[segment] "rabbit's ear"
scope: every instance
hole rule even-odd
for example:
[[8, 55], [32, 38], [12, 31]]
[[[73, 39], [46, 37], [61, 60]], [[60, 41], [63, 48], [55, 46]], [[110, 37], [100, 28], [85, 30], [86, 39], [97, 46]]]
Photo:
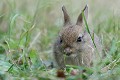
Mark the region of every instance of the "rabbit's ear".
[[[78, 18], [77, 21], [76, 25], [82, 25], [83, 23], [83, 18], [82, 13], [81, 13]], [[87, 20], [88, 16], [88, 6], [86, 5], [84, 9], [81, 11], [84, 12], [85, 17]]]
[[64, 17], [64, 25], [69, 24], [71, 23], [70, 18], [64, 5], [62, 8], [62, 9]]

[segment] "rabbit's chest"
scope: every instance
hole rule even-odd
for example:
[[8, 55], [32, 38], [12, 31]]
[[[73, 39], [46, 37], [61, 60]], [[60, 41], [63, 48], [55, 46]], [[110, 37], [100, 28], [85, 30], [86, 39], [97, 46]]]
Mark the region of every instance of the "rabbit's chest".
[[66, 57], [64, 62], [66, 63], [64, 64], [71, 65], [78, 65], [76, 66], [81, 65], [81, 60], [80, 56], [75, 57], [73, 56], [69, 57]]
[[78, 53], [80, 54], [76, 56], [66, 57], [65, 56], [64, 61], [66, 65], [74, 65], [78, 66], [83, 65], [90, 66], [91, 63], [93, 58], [93, 54], [89, 49], [88, 51], [84, 51], [80, 53]]

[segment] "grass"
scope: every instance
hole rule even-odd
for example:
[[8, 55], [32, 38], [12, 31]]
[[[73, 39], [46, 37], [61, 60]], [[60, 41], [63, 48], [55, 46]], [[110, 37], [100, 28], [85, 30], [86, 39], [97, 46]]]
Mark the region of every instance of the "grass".
[[[85, 4], [87, 3], [81, 0], [79, 4], [77, 0], [74, 1], [70, 0], [63, 1], [61, 0], [38, 0], [34, 1], [30, 0], [29, 1], [25, 0], [17, 1], [19, 0], [1, 0], [0, 5], [0, 80], [19, 80], [23, 79], [28, 80], [56, 80], [61, 78], [55, 76], [60, 75], [60, 71], [55, 68], [51, 68], [52, 64], [50, 63], [55, 61], [54, 60], [52, 53], [52, 47], [56, 37], [63, 23], [63, 17], [61, 9], [62, 5], [65, 5], [68, 10], [69, 14], [72, 16], [73, 22], [77, 16], [80, 12], [84, 6], [83, 4], [87, 5]], [[92, 68], [88, 68], [81, 66], [72, 66], [68, 65], [66, 69], [62, 74], [62, 75], [66, 74], [66, 80], [74, 80], [82, 78], [84, 80], [88, 79], [91, 80], [119, 80], [120, 71], [119, 66], [120, 68], [120, 35], [119, 37], [120, 31], [120, 16], [119, 16], [112, 11], [107, 9], [109, 11], [106, 11], [106, 8], [102, 7], [100, 9], [96, 7], [93, 7], [99, 5], [98, 1], [94, 1], [89, 2], [90, 10], [89, 9], [90, 15], [88, 16], [91, 16], [87, 27], [90, 28], [94, 28], [95, 33], [100, 37], [102, 42], [103, 48], [103, 52], [106, 56], [93, 67]], [[74, 76], [69, 75], [73, 69], [85, 70], [82, 74]], [[104, 4], [105, 3], [101, 1], [101, 3], [103, 3]], [[109, 2], [108, 5], [110, 4]]]

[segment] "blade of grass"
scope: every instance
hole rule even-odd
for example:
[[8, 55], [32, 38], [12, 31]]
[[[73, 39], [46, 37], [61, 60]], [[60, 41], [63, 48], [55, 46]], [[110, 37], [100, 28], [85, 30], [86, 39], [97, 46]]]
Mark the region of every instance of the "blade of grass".
[[8, 43], [10, 44], [11, 35], [12, 29], [14, 25], [16, 19], [19, 15], [20, 14], [16, 14], [10, 19], [9, 32], [8, 34], [9, 38], [9, 42]]
[[96, 50], [96, 52], [100, 59], [101, 59], [101, 57], [99, 53], [95, 43], [94, 40], [94, 35], [93, 33], [93, 37], [89, 29], [86, 18], [85, 17], [84, 12], [82, 10], [82, 15], [85, 23], [86, 29], [90, 36], [90, 38], [91, 38], [93, 43]]

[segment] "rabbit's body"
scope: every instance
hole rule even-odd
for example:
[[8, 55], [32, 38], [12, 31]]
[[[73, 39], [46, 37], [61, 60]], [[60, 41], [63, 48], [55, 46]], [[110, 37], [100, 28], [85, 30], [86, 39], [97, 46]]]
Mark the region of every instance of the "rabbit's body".
[[[67, 13], [65, 8], [63, 6], [62, 10], [63, 8], [64, 18], [64, 25], [63, 29], [60, 32], [60, 34], [58, 38], [57, 39], [57, 40], [54, 45], [54, 56], [59, 67], [61, 68], [65, 68], [65, 65], [83, 65], [88, 66], [88, 67], [92, 65], [93, 60], [96, 56], [95, 49], [95, 45], [94, 47], [93, 42], [90, 36], [83, 25], [82, 14], [80, 14], [79, 18], [78, 16], [78, 20], [76, 24], [76, 25], [71, 24], [70, 19]], [[101, 54], [102, 48], [100, 44], [99, 38], [94, 34], [94, 41], [98, 50], [99, 54], [100, 52]], [[85, 8], [84, 10], [85, 16], [88, 11], [85, 11]], [[91, 34], [93, 34], [92, 31]], [[87, 6], [86, 7], [87, 9]]]

